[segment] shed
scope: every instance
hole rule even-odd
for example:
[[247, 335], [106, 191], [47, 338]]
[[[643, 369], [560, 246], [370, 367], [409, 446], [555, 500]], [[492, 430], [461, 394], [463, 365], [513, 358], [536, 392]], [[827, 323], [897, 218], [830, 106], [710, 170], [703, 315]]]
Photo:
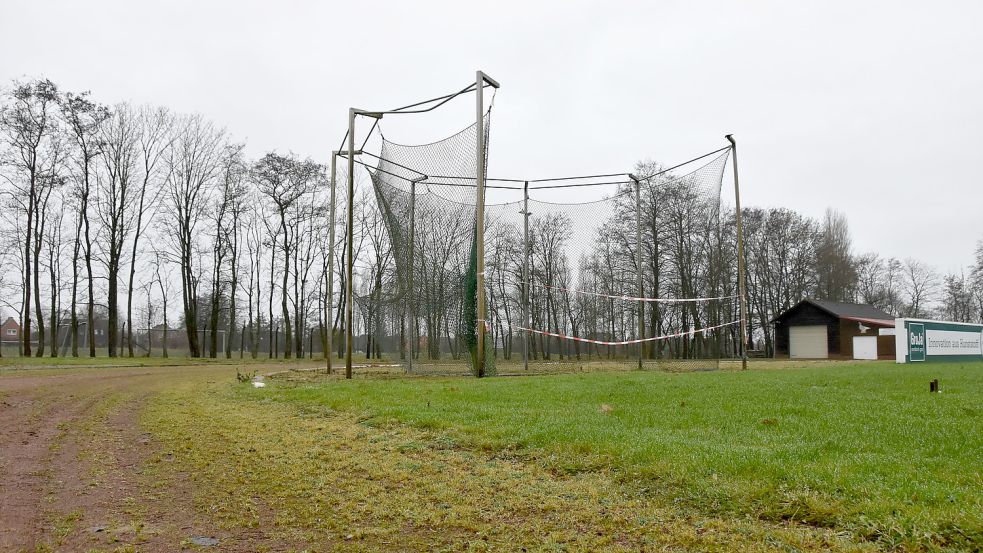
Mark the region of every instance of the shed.
[[775, 357], [797, 359], [895, 359], [894, 317], [879, 308], [869, 305], [806, 299], [771, 320], [775, 330]]

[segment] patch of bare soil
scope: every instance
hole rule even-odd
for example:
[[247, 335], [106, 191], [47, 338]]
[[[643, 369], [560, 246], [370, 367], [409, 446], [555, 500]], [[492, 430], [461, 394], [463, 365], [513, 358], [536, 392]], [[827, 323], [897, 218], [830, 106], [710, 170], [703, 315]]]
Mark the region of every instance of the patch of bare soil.
[[218, 551], [282, 551], [296, 549], [290, 544], [265, 537], [262, 527], [231, 535], [195, 512], [191, 481], [176, 477], [160, 483], [147, 476], [152, 463], [168, 462], [168, 455], [161, 452], [159, 444], [140, 428], [140, 414], [150, 396], [182, 379], [226, 379], [234, 375], [234, 368], [169, 367], [157, 369], [67, 371], [61, 374], [38, 376], [24, 374], [0, 379], [0, 551], [111, 551], [128, 545], [140, 551], [174, 551], [191, 548]]

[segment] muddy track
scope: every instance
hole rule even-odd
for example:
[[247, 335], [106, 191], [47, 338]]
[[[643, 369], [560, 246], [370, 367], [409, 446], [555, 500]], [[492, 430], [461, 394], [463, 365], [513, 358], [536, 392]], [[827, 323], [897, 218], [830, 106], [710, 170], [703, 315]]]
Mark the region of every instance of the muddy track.
[[148, 399], [176, 378], [226, 378], [231, 368], [197, 369], [165, 368], [157, 369], [137, 368], [107, 371], [68, 372], [37, 377], [28, 372], [0, 377], [0, 551], [33, 551], [44, 548], [61, 551], [112, 549], [122, 544], [138, 545], [141, 551], [174, 551], [191, 536], [212, 534], [213, 529], [195, 519], [190, 489], [178, 486], [163, 490], [149, 486], [142, 474], [149, 459], [157, 453], [155, 442], [139, 428], [139, 416]]

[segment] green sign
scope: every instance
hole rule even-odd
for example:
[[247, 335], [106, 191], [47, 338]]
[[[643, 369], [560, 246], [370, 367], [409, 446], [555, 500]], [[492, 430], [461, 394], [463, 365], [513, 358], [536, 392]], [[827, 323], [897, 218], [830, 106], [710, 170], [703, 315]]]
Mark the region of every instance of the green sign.
[[898, 363], [937, 361], [983, 361], [983, 325], [976, 324], [918, 319], [896, 319], [895, 333], [896, 341], [896, 358]]
[[908, 327], [909, 345], [909, 361], [914, 362], [920, 362], [925, 360], [926, 343], [925, 338], [925, 328], [924, 324], [916, 323], [910, 323]]

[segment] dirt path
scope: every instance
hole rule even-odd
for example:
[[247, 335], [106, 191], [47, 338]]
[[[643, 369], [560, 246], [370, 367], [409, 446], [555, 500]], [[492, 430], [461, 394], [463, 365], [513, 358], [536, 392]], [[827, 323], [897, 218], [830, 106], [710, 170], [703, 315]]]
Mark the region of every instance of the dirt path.
[[139, 428], [139, 415], [149, 397], [179, 380], [233, 378], [234, 367], [115, 368], [50, 371], [35, 375], [30, 371], [4, 374], [0, 381], [0, 551], [75, 550], [110, 550], [124, 544], [137, 545], [144, 551], [173, 551], [195, 536], [206, 537], [215, 530], [195, 519], [190, 490], [177, 485], [166, 490], [148, 488], [140, 473], [156, 450], [156, 444]]

